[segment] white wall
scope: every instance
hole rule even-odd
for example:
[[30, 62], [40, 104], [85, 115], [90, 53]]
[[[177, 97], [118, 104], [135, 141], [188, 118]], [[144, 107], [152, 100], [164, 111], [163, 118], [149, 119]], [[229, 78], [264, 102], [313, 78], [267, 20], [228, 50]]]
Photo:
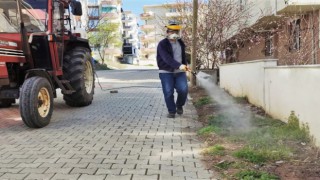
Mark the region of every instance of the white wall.
[[238, 97], [242, 97], [246, 96], [248, 98], [249, 102], [255, 105], [260, 107], [264, 107], [264, 80], [263, 82], [264, 76], [264, 67], [275, 66], [277, 65], [277, 60], [272, 59], [270, 60], [259, 60], [247, 62], [241, 62], [237, 63], [225, 64], [220, 66], [220, 87], [225, 89], [234, 96]]
[[247, 96], [250, 103], [263, 108], [268, 114], [277, 119], [287, 122], [289, 116], [292, 110], [299, 118], [300, 122], [304, 123], [308, 123], [311, 134], [315, 137], [317, 146], [320, 146], [320, 130], [319, 132], [320, 123], [320, 65], [290, 66], [276, 66], [276, 60], [259, 60], [247, 62], [226, 64], [220, 66], [220, 87], [224, 89], [234, 96], [239, 97]]
[[295, 111], [295, 114], [299, 117], [300, 121], [309, 124], [310, 132], [315, 136], [317, 140], [317, 144], [320, 145], [320, 130], [319, 132], [320, 123], [320, 65], [311, 65], [309, 66], [296, 66], [278, 67], [274, 67], [266, 68], [265, 75], [265, 94], [266, 106], [265, 108], [266, 112], [276, 118], [286, 121], [291, 111]]

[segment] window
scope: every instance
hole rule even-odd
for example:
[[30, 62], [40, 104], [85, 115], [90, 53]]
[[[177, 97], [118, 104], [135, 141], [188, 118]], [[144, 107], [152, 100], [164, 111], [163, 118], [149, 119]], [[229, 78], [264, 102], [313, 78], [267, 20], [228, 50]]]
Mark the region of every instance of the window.
[[88, 10], [88, 16], [93, 17], [99, 17], [99, 8], [97, 7], [89, 7]]
[[289, 49], [290, 53], [292, 51], [300, 50], [301, 44], [301, 34], [300, 30], [301, 32], [300, 21], [302, 20], [298, 19], [294, 21], [289, 25], [289, 30], [290, 34], [289, 39]]
[[104, 13], [117, 13], [117, 7], [109, 6], [102, 6], [101, 8], [101, 12]]
[[96, 28], [98, 26], [99, 20], [89, 20], [88, 25], [89, 28], [92, 29]]
[[175, 8], [170, 8], [169, 11], [169, 12], [173, 13], [171, 12], [177, 12], [177, 9]]

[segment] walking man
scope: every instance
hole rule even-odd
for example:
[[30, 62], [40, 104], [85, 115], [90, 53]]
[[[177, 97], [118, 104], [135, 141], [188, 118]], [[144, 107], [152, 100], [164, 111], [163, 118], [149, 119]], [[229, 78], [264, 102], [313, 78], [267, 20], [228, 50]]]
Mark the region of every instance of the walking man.
[[[185, 44], [180, 38], [179, 33], [182, 26], [175, 24], [171, 24], [166, 26], [167, 30], [167, 37], [160, 41], [157, 48], [157, 63], [159, 70], [159, 75], [161, 82], [166, 105], [168, 110], [167, 118], [175, 118], [176, 113], [180, 115], [183, 114], [183, 107], [186, 101], [188, 92], [188, 87], [186, 73], [188, 69], [185, 52]], [[174, 92], [175, 88], [177, 93], [177, 98], [175, 103]]]

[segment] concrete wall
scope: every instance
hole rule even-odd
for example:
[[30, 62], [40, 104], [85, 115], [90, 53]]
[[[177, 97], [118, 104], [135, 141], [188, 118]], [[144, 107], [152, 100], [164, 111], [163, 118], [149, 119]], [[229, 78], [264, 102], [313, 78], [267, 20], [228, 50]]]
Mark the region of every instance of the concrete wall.
[[295, 111], [295, 113], [299, 118], [301, 122], [308, 123], [310, 128], [310, 132], [315, 136], [317, 140], [317, 144], [320, 145], [320, 133], [319, 129], [320, 125], [320, 92], [319, 94], [320, 86], [320, 65], [309, 65], [307, 66], [291, 66], [269, 67], [265, 68], [265, 97], [266, 105], [265, 109], [267, 113], [276, 118], [286, 121], [291, 111]]
[[320, 65], [288, 66], [277, 66], [277, 60], [257, 60], [253, 61], [234, 63], [221, 65], [220, 70], [220, 87], [223, 88], [232, 95], [238, 97], [248, 96], [249, 102], [264, 109], [271, 116], [286, 122], [289, 116], [291, 111], [295, 111], [295, 113], [303, 123], [308, 123], [311, 134], [315, 137], [317, 146], [320, 146], [320, 132], [317, 127], [320, 127], [320, 95], [319, 91], [320, 87]]
[[242, 97], [246, 96], [248, 98], [249, 102], [255, 105], [260, 107], [264, 107], [264, 67], [275, 66], [277, 65], [277, 60], [273, 59], [269, 60], [260, 60], [245, 62], [234, 63], [228, 64], [224, 64], [220, 66], [220, 87], [225, 89], [234, 96], [238, 97]]

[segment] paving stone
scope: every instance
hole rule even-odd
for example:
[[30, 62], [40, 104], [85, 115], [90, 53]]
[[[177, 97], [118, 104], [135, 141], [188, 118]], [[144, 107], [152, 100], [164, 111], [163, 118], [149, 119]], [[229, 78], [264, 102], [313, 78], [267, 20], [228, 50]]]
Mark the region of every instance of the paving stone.
[[0, 173], [20, 173], [18, 172], [22, 171], [23, 168], [0, 168]]
[[82, 175], [80, 174], [55, 174], [52, 178], [51, 180], [76, 180]]
[[54, 176], [53, 172], [52, 174], [46, 174], [36, 173], [32, 173], [30, 174], [24, 179], [29, 180], [33, 180], [37, 179], [46, 180], [52, 179], [50, 178]]
[[113, 164], [111, 168], [113, 169], [122, 168], [134, 169], [136, 166], [135, 164]]
[[63, 168], [84, 168], [88, 167], [89, 163], [65, 163], [63, 166]]
[[185, 177], [175, 177], [170, 175], [164, 174], [160, 174], [160, 178], [158, 179], [163, 180], [185, 180]]
[[121, 175], [133, 174], [138, 175], [145, 175], [146, 174], [146, 170], [148, 169], [129, 169], [123, 168], [121, 172]]
[[40, 168], [43, 167], [56, 168], [60, 168], [66, 164], [67, 163], [43, 163], [39, 166]]
[[97, 168], [86, 169], [82, 168], [75, 168], [69, 173], [72, 174], [78, 174], [79, 173], [92, 175], [96, 173], [97, 169]]
[[50, 173], [65, 174], [69, 174], [71, 172], [72, 168], [55, 168], [51, 167], [47, 169], [45, 173]]
[[107, 175], [106, 179], [104, 180], [131, 180], [132, 179], [132, 175]]
[[112, 165], [112, 163], [106, 164], [108, 163], [104, 164], [90, 163], [89, 164], [86, 168], [90, 168], [88, 169], [93, 168], [99, 168], [110, 169]]
[[140, 175], [134, 174], [132, 180], [158, 180], [158, 175]]
[[80, 180], [104, 180], [106, 177], [106, 175], [92, 175], [82, 174], [79, 179]]
[[21, 171], [19, 172], [22, 173], [30, 173], [41, 174], [45, 172], [48, 168], [25, 168]]
[[97, 172], [94, 174], [99, 174], [97, 175], [102, 174], [116, 175], [120, 175], [120, 174], [122, 170], [121, 168], [116, 169], [112, 169], [98, 168]]
[[0, 178], [1, 179], [23, 179], [29, 174], [25, 173], [21, 174], [23, 173], [7, 173], [3, 174]]
[[173, 176], [178, 177], [186, 177], [197, 178], [197, 176], [196, 172], [189, 172], [177, 171], [173, 171]]

